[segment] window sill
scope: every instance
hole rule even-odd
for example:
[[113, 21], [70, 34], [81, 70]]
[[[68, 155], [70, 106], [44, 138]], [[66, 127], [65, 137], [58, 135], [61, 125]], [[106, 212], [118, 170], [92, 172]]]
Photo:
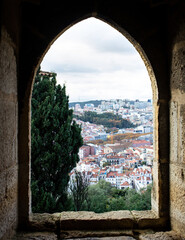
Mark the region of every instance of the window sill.
[[66, 212], [50, 214], [45, 213], [41, 214], [31, 214], [29, 224], [29, 230], [36, 231], [46, 231], [55, 232], [62, 237], [70, 236], [71, 237], [103, 236], [107, 236], [110, 234], [118, 235], [122, 235], [133, 236], [133, 231], [136, 231], [150, 229], [157, 231], [167, 229], [167, 219], [157, 217], [153, 211], [115, 211], [98, 214], [93, 212], [88, 212], [83, 211], [79, 212]]

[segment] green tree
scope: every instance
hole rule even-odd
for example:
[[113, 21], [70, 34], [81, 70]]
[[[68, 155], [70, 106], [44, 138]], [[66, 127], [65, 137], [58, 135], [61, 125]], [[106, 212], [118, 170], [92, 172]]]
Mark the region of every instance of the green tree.
[[101, 213], [109, 211], [124, 210], [150, 210], [151, 208], [151, 186], [148, 186], [147, 190], [144, 190], [139, 193], [135, 192], [137, 191], [133, 189], [116, 189], [115, 187], [111, 187], [111, 184], [105, 181], [105, 180], [101, 180], [95, 185], [93, 185], [89, 186], [88, 194], [86, 204], [83, 204], [83, 208], [80, 209], [83, 210], [93, 211], [97, 213]]
[[86, 208], [83, 210], [93, 211], [97, 213], [102, 213], [107, 211], [108, 210], [107, 208], [108, 200], [111, 195], [111, 190], [112, 188], [110, 183], [105, 181], [106, 180], [101, 180], [95, 185], [93, 185], [89, 186]]
[[73, 114], [72, 110], [69, 110], [68, 101], [68, 96], [66, 96], [66, 88], [56, 84], [56, 73], [43, 73], [38, 70], [35, 80], [32, 96], [32, 127], [31, 138], [32, 142], [31, 159], [31, 178], [32, 200], [32, 208], [33, 212], [55, 212], [65, 210], [67, 207], [67, 189], [69, 178], [69, 173], [75, 166], [79, 160], [78, 151], [82, 144], [81, 129], [73, 119]]
[[104, 193], [106, 192], [100, 188], [98, 184], [97, 184], [89, 187], [87, 202], [87, 209], [84, 210], [93, 211], [96, 213], [102, 213], [107, 211], [106, 209], [106, 205], [108, 196]]
[[135, 127], [137, 126], [133, 124], [129, 121], [125, 119], [121, 119], [123, 118], [119, 115], [116, 115], [112, 113], [108, 113], [98, 114], [96, 112], [86, 111], [83, 116], [75, 115], [76, 118], [81, 120], [87, 122], [103, 125], [108, 128], [128, 128]]
[[88, 180], [81, 172], [75, 171], [75, 176], [72, 180], [69, 186], [70, 188], [71, 194], [74, 204], [75, 211], [79, 211], [83, 208], [83, 204], [84, 202], [87, 198], [89, 182]]
[[128, 210], [150, 210], [151, 208], [151, 191], [152, 187], [150, 184], [147, 188], [147, 190], [144, 190], [139, 193], [138, 193], [133, 189], [127, 191], [125, 197], [125, 203], [126, 205]]
[[109, 199], [109, 203], [107, 209], [108, 207], [108, 211], [112, 211], [123, 210], [127, 210], [127, 206], [125, 204], [125, 199], [122, 197], [119, 197], [115, 198], [111, 198]]

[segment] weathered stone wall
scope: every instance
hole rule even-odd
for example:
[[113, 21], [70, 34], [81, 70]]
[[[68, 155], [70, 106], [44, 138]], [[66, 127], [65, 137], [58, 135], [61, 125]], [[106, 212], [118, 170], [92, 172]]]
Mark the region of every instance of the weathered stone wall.
[[[121, 2], [119, 6], [112, 1], [98, 1], [88, 2], [83, 0], [79, 2], [74, 2], [71, 9], [71, 2], [56, 2], [52, 6], [50, 2], [45, 1], [36, 5], [31, 1], [25, 1], [23, 5], [23, 15], [24, 24], [22, 28], [20, 55], [21, 62], [19, 63], [21, 67], [21, 72], [19, 80], [21, 83], [21, 88], [19, 88], [19, 97], [22, 96], [21, 101], [23, 102], [19, 106], [20, 113], [19, 118], [19, 161], [20, 163], [19, 174], [24, 181], [19, 181], [19, 191], [24, 193], [24, 198], [20, 198], [19, 205], [20, 203], [19, 214], [22, 227], [28, 218], [30, 206], [29, 185], [29, 176], [30, 148], [29, 129], [30, 119], [28, 115], [30, 110], [29, 103], [29, 99], [31, 92], [31, 86], [33, 82], [33, 73], [37, 65], [50, 45], [58, 36], [75, 23], [88, 17], [93, 16], [103, 20], [118, 30], [130, 40], [140, 53], [145, 63], [150, 75], [154, 92], [155, 118], [155, 146], [154, 177], [152, 206], [157, 215], [166, 220], [166, 228], [168, 224], [169, 214], [169, 191], [168, 187], [169, 179], [169, 173], [168, 169], [169, 163], [169, 144], [168, 140], [169, 128], [168, 120], [169, 114], [169, 80], [167, 76], [166, 54], [162, 40], [166, 33], [162, 31], [162, 24], [158, 23], [163, 20], [163, 13], [160, 5], [156, 8], [147, 3], [143, 9], [139, 2], [134, 0]], [[130, 10], [132, 13], [132, 18], [130, 15]], [[46, 15], [51, 17], [45, 18]], [[156, 14], [158, 17], [156, 22]]]
[[[123, 33], [127, 32], [134, 39], [137, 50], [141, 47], [148, 58], [154, 73], [157, 87], [155, 109], [155, 157], [153, 202], [153, 209], [161, 220], [164, 220], [164, 226], [169, 228], [168, 221], [171, 222], [172, 229], [185, 235], [185, 125], [185, 16], [184, 12], [185, 6], [184, 0], [156, 1], [142, 1], [135, 0], [123, 1], [118, 5], [113, 0], [99, 1], [52, 1], [28, 0], [2, 0], [0, 4], [0, 100], [0, 239], [6, 239], [10, 237], [17, 226], [18, 214], [19, 207], [19, 224], [23, 229], [28, 219], [30, 210], [29, 182], [30, 140], [30, 98], [34, 72], [44, 54], [57, 36], [75, 23], [87, 17], [94, 16], [104, 20]], [[134, 215], [137, 227], [142, 228], [144, 224], [149, 222], [145, 220], [141, 221]], [[169, 104], [170, 94], [171, 92], [170, 116], [169, 122]], [[170, 126], [170, 147], [169, 144], [169, 124]], [[169, 152], [170, 154], [170, 167], [169, 164]], [[128, 218], [131, 223], [133, 218]], [[66, 228], [66, 222], [62, 220]], [[18, 168], [19, 170], [19, 182], [18, 179]]]
[[[91, 2], [83, 1], [78, 2], [73, 2], [72, 7], [70, 2], [58, 2], [52, 5], [49, 1], [39, 2], [35, 4], [31, 1], [24, 1], [22, 14], [24, 22], [21, 35], [20, 67], [19, 86], [21, 84], [21, 88], [19, 87], [19, 98], [22, 102], [19, 106], [20, 113], [19, 118], [19, 164], [20, 162], [19, 174], [24, 181], [19, 181], [19, 192], [24, 192], [24, 198], [20, 198], [19, 204], [22, 208], [19, 208], [20, 224], [22, 228], [29, 214], [29, 173], [30, 151], [29, 126], [30, 122], [29, 113], [30, 109], [29, 104], [29, 99], [31, 92], [31, 86], [33, 82], [33, 72], [46, 51], [51, 44], [58, 36], [75, 23], [88, 17], [93, 16], [103, 20], [127, 36], [142, 56], [152, 79], [152, 84], [154, 92], [155, 112], [155, 150], [154, 173], [154, 187], [152, 204], [154, 212], [165, 222], [164, 227], [169, 228], [169, 145], [169, 83], [167, 59], [165, 38], [167, 33], [164, 29], [166, 22], [165, 15], [163, 10], [168, 8], [168, 5], [159, 4], [155, 5], [148, 2], [144, 5], [140, 5], [141, 2], [133, 0], [120, 3], [119, 6], [112, 1], [100, 1], [96, 0]], [[44, 16], [51, 16], [46, 18]]]
[[171, 78], [171, 97], [170, 124], [171, 128], [170, 133], [170, 186], [170, 211], [171, 223], [172, 229], [176, 231], [185, 235], [185, 18], [184, 14], [185, 4], [179, 6], [179, 8], [175, 9], [172, 15], [171, 27], [172, 37], [172, 45]]
[[17, 118], [18, 114], [17, 99], [17, 71], [16, 60], [14, 52], [14, 45], [9, 35], [3, 26], [1, 30], [0, 45], [0, 239], [8, 239], [13, 233], [16, 228], [17, 222], [17, 193], [18, 171], [17, 146], [18, 123]]

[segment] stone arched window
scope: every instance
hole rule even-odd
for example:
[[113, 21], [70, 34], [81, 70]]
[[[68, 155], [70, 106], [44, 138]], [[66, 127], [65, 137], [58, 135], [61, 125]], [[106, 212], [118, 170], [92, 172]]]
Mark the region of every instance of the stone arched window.
[[[32, 53], [25, 41], [21, 56], [22, 62], [22, 68], [25, 67], [22, 71], [22, 75], [29, 80], [27, 85], [23, 85], [21, 90], [23, 98], [19, 107], [21, 113], [19, 121], [19, 138], [22, 145], [19, 149], [20, 162], [19, 177], [19, 193], [20, 201], [19, 216], [20, 224], [27, 225], [32, 228], [36, 222], [42, 228], [47, 230], [52, 228], [62, 233], [66, 231], [79, 230], [89, 231], [90, 230], [108, 230], [113, 229], [117, 230], [124, 229], [162, 228], [167, 226], [168, 218], [168, 198], [169, 194], [167, 189], [168, 183], [168, 142], [163, 140], [168, 138], [168, 94], [164, 93], [168, 90], [163, 88], [161, 78], [165, 78], [164, 66], [160, 65], [162, 60], [160, 49], [162, 48], [156, 44], [157, 42], [151, 39], [145, 42], [145, 38], [141, 32], [134, 28], [134, 24], [127, 14], [128, 23], [124, 25], [118, 18], [117, 22], [115, 16], [105, 17], [94, 10], [91, 14], [87, 14], [83, 19], [92, 16], [106, 22], [123, 34], [136, 48], [143, 60], [148, 71], [151, 80], [153, 93], [154, 123], [154, 133], [155, 159], [153, 165], [153, 179], [152, 210], [146, 212], [128, 211], [124, 211], [116, 213], [97, 214], [89, 213], [88, 216], [81, 213], [45, 215], [43, 219], [36, 215], [32, 215], [30, 209], [30, 119], [30, 106], [31, 92], [35, 71], [42, 59], [46, 51], [56, 38], [71, 26], [82, 19], [76, 16], [76, 19], [71, 18], [59, 27], [59, 22], [52, 31], [50, 22], [48, 29], [44, 28], [43, 36], [35, 31]], [[28, 63], [23, 62], [29, 52], [30, 58]], [[29, 33], [28, 29], [25, 27], [23, 33]], [[140, 21], [138, 28], [142, 29]], [[58, 22], [56, 18], [55, 23]]]

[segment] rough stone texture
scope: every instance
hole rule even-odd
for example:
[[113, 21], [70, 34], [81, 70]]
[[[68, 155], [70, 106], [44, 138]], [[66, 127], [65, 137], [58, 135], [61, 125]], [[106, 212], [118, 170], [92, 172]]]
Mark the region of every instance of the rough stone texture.
[[185, 211], [185, 183], [184, 179], [185, 167], [181, 166], [182, 165], [172, 164], [171, 162], [171, 180], [172, 178], [171, 187], [171, 223], [174, 228], [175, 229], [179, 231], [177, 232], [184, 234], [185, 232], [184, 225], [185, 227], [185, 217], [184, 219]]
[[[180, 163], [185, 164], [185, 104], [181, 104], [180, 109], [180, 113], [179, 111], [180, 116], [179, 125], [179, 130], [180, 134], [179, 139], [180, 143], [179, 156]], [[185, 85], [185, 81], [184, 79], [184, 83]]]
[[158, 180], [159, 176], [159, 174], [158, 167], [159, 165], [156, 159], [153, 163], [153, 167], [155, 170], [153, 173], [153, 181], [154, 179], [153, 184], [152, 193], [152, 197], [151, 201], [153, 209], [156, 213], [158, 216], [159, 214], [159, 178]]
[[31, 232], [29, 233], [17, 233], [16, 236], [14, 236], [12, 240], [57, 240], [57, 238], [56, 234], [47, 232], [34, 232], [36, 233]]
[[[85, 238], [75, 238], [76, 240], [100, 240], [98, 239], [103, 240], [134, 240], [135, 238], [127, 236], [122, 236], [120, 237], [106, 237], [98, 238], [100, 237]], [[74, 238], [70, 238], [69, 240], [73, 240]]]
[[171, 138], [170, 143], [171, 148], [170, 149], [170, 211], [171, 223], [172, 229], [177, 231], [185, 236], [185, 186], [185, 101], [184, 103], [185, 96], [185, 30], [184, 32], [185, 24], [185, 19], [180, 14], [176, 20], [179, 24], [179, 30], [174, 36], [174, 42], [172, 46], [172, 58], [171, 81], [171, 93], [172, 97], [171, 101], [170, 120], [171, 125], [170, 128], [170, 134]]
[[[126, 228], [134, 229], [134, 227], [145, 228], [151, 223], [155, 229], [161, 221], [161, 227], [170, 228], [185, 235], [185, 209], [184, 205], [185, 187], [184, 179], [185, 173], [185, 83], [185, 17], [184, 13], [185, 5], [185, 0], [172, 0], [149, 1], [139, 0], [119, 1], [119, 4], [112, 0], [74, 1], [6, 0], [1, 0], [0, 5], [0, 103], [0, 239], [9, 239], [17, 225], [17, 201], [19, 205], [19, 227], [24, 228], [28, 222], [30, 210], [29, 182], [30, 178], [29, 171], [30, 165], [30, 104], [31, 89], [35, 69], [39, 65], [42, 58], [55, 39], [68, 28], [82, 19], [93, 16], [103, 20], [127, 36], [142, 56], [152, 79], [152, 83], [154, 87], [155, 117], [155, 139], [154, 185], [152, 205], [157, 217], [153, 219], [148, 216], [144, 219], [135, 213], [131, 214], [126, 212], [117, 217], [115, 213], [92, 216], [88, 219], [82, 215], [64, 214], [60, 219], [53, 217], [49, 220], [41, 218], [38, 222], [33, 218], [29, 227], [37, 229], [62, 229], [64, 234], [65, 229], [75, 230], [77, 238], [81, 228], [86, 229], [92, 227], [93, 233], [89, 231], [90, 235], [97, 233], [97, 229], [104, 227], [114, 232], [117, 228], [122, 230]], [[162, 239], [170, 235], [166, 233], [157, 233], [150, 237]], [[18, 200], [17, 193], [17, 184], [20, 195]], [[17, 169], [19, 173], [19, 184], [17, 180]], [[17, 144], [18, 148], [19, 162], [17, 156]], [[169, 98], [172, 102], [169, 107]], [[17, 92], [19, 101], [17, 103]], [[19, 104], [19, 111], [16, 109]], [[19, 140], [16, 139], [19, 133]]]
[[5, 28], [1, 28], [0, 51], [0, 239], [7, 239], [11, 237], [14, 232], [17, 222], [17, 183], [18, 179], [17, 150], [17, 132], [18, 134], [17, 125], [17, 90], [16, 57], [15, 59], [13, 44]]
[[85, 220], [90, 219], [94, 220], [99, 219], [97, 220], [106, 219], [111, 219], [109, 220], [116, 219], [132, 219], [132, 215], [130, 211], [115, 211], [102, 213], [100, 214], [92, 212], [80, 211], [82, 212], [62, 212], [61, 217], [61, 221], [66, 220], [74, 219], [78, 220]]
[[134, 232], [140, 232], [137, 229], [155, 229], [160, 229], [164, 228], [166, 220], [157, 216], [153, 211], [117, 211], [109, 212], [101, 214], [97, 214], [93, 212], [87, 212], [83, 211], [81, 212], [65, 212], [53, 214], [32, 214], [30, 218], [30, 222], [29, 229], [32, 231], [53, 231], [57, 233], [62, 238], [70, 238], [77, 237], [81, 238], [90, 236], [88, 237], [119, 236], [134, 236]]
[[[45, 232], [33, 232], [27, 233], [21, 232], [23, 233], [17, 233], [16, 236], [14, 236], [12, 240], [57, 240], [57, 236], [53, 233]], [[154, 239], [161, 240], [185, 240], [185, 238], [184, 237], [179, 235], [172, 231], [171, 232], [167, 232], [147, 233], [143, 233], [139, 235], [139, 240], [156, 240]], [[60, 239], [77, 240], [131, 240], [138, 239], [138, 236], [137, 238], [130, 236], [115, 236], [111, 235], [107, 237], [97, 237], [99, 236], [80, 238], [82, 237], [69, 238], [71, 237], [64, 237]]]
[[[14, 236], [12, 240], [56, 240], [57, 238], [57, 237], [54, 233], [44, 232], [36, 232], [34, 233], [19, 233]], [[66, 238], [69, 240], [102, 240], [134, 240], [135, 238], [128, 236], [110, 236], [108, 237], [95, 237], [77, 238]]]
[[154, 234], [141, 234], [139, 238], [139, 240], [156, 240], [154, 239], [161, 240], [185, 240], [185, 238], [172, 231], [170, 232], [158, 232]]
[[53, 232], [57, 231], [57, 223], [60, 221], [61, 213], [49, 214], [45, 213], [43, 214], [32, 214], [30, 217], [30, 221], [29, 228], [33, 231], [48, 231]]
[[122, 231], [124, 230], [116, 231], [113, 230], [109, 231], [61, 231], [60, 234], [60, 239], [71, 239], [80, 238], [78, 239], [91, 238], [91, 239], [96, 238], [94, 239], [106, 237], [107, 239], [112, 238], [112, 239], [117, 238], [120, 236], [123, 237], [133, 237], [134, 235], [132, 231], [133, 230], [128, 230]]
[[172, 64], [172, 73], [171, 77], [172, 81], [171, 82], [172, 86], [171, 86], [174, 91], [174, 89], [178, 89], [182, 92], [185, 92], [185, 87], [184, 83], [185, 75], [185, 65], [184, 61], [185, 55], [185, 49], [183, 49], [183, 44], [185, 43], [180, 44], [176, 45], [175, 51], [173, 55]]
[[138, 229], [150, 229], [148, 228], [157, 229], [164, 228], [165, 226], [166, 219], [164, 218], [160, 218], [152, 211], [132, 211], [132, 214], [135, 220], [135, 228]]
[[87, 212], [84, 211], [80, 212], [62, 212], [60, 222], [61, 229], [64, 230], [70, 229], [73, 230], [78, 229], [78, 230], [82, 229], [87, 230], [92, 230], [121, 229], [129, 229], [133, 228], [133, 226], [134, 222], [133, 217], [130, 211], [115, 211], [99, 214], [97, 214], [93, 212]]
[[171, 101], [170, 112], [170, 120], [171, 124], [170, 135], [171, 136], [170, 141], [170, 145], [174, 147], [170, 149], [171, 162], [177, 162], [178, 160], [178, 148], [179, 144], [178, 137], [178, 103], [177, 101], [173, 101], [172, 103]]

